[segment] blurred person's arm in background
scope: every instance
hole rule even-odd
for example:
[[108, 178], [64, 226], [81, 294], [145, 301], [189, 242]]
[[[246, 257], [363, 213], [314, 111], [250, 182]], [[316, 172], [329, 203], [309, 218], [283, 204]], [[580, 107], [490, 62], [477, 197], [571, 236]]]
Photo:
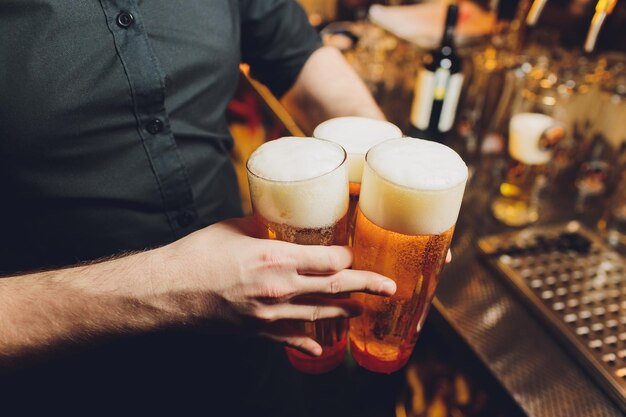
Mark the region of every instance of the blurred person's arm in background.
[[305, 133], [310, 134], [317, 124], [330, 118], [344, 116], [359, 116], [380, 119], [386, 119], [364, 83], [359, 76], [336, 48], [326, 46], [318, 49], [310, 56], [296, 80], [295, 84], [285, 95], [281, 101]]

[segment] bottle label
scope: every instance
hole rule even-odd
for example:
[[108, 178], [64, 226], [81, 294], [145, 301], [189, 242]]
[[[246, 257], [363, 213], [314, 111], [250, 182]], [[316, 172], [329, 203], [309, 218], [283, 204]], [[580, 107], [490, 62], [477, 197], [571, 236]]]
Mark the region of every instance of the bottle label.
[[428, 128], [435, 90], [435, 73], [428, 71], [424, 69], [420, 69], [416, 80], [410, 118], [411, 124], [421, 130], [427, 130]]
[[462, 73], [457, 73], [450, 76], [447, 81], [447, 85], [443, 104], [438, 126], [438, 130], [442, 132], [447, 132], [452, 128], [455, 118], [464, 78]]
[[435, 88], [433, 96], [434, 100], [441, 100], [445, 99], [447, 87], [450, 76], [450, 70], [442, 68], [438, 68], [435, 73]]
[[437, 130], [441, 132], [446, 132], [451, 129], [455, 119], [456, 111], [463, 83], [463, 73], [450, 74], [449, 69], [438, 68], [436, 72], [432, 72], [425, 69], [420, 70], [416, 81], [410, 119], [412, 124], [420, 130], [428, 130], [434, 101], [443, 101], [442, 109], [437, 126]]

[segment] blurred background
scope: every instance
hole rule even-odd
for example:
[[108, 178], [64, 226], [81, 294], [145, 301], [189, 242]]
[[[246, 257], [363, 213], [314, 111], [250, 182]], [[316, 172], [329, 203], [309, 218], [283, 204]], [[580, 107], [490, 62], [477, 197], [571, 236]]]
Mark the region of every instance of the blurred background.
[[[408, 135], [440, 141], [460, 152], [470, 169], [470, 179], [453, 246], [455, 261], [446, 269], [434, 308], [409, 366], [394, 377], [369, 374], [350, 363], [326, 376], [303, 377], [314, 394], [319, 415], [355, 415], [355, 403], [361, 416], [417, 416], [621, 415], [613, 405], [626, 403], [626, 274], [621, 268], [626, 254], [626, 0], [532, 0], [435, 1], [301, 0], [312, 25], [318, 29], [325, 44], [338, 48], [362, 78], [388, 118]], [[530, 229], [540, 239], [553, 224], [581, 223], [598, 254], [607, 253], [617, 278], [605, 287], [597, 283], [597, 263], [584, 268], [590, 279], [589, 293], [617, 290], [615, 316], [600, 315], [603, 333], [591, 340], [578, 321], [565, 324], [568, 315], [579, 316], [578, 301], [543, 299], [541, 293], [533, 294], [531, 278], [486, 265], [480, 259], [485, 253], [476, 243], [488, 235], [506, 234], [512, 238]], [[282, 105], [265, 87], [250, 78], [246, 67], [242, 65], [239, 91], [229, 107], [230, 125], [236, 144], [233, 154], [246, 210], [250, 211], [244, 161], [262, 142], [286, 135], [303, 136], [312, 134], [296, 124]], [[525, 337], [535, 338], [536, 358], [556, 344], [565, 362], [546, 365], [544, 359], [522, 364], [524, 372], [512, 371], [518, 379], [512, 380], [490, 350], [489, 343], [508, 339], [508, 355], [520, 359], [513, 345], [521, 330]], [[444, 71], [457, 76], [456, 90], [426, 92], [424, 77]], [[450, 125], [419, 122], [420, 105], [439, 100]], [[553, 378], [560, 366], [581, 366], [573, 374], [591, 382], [575, 389]], [[451, 2], [458, 6], [458, 15], [449, 29], [444, 26]], [[610, 308], [612, 301], [602, 295], [588, 309]], [[327, 394], [339, 392], [346, 403], [318, 400]], [[489, 307], [505, 309], [498, 319], [504, 324], [495, 326]], [[549, 291], [569, 295], [572, 290], [563, 278], [563, 288], [550, 286]], [[594, 341], [617, 340], [594, 350]], [[463, 320], [468, 311], [477, 314], [473, 323]], [[603, 387], [603, 394], [589, 393], [588, 387]], [[529, 310], [532, 324], [524, 325]]]

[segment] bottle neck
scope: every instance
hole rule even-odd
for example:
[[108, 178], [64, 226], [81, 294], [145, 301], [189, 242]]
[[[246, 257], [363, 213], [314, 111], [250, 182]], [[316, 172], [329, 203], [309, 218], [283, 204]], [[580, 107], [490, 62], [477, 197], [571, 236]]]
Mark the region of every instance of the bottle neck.
[[450, 4], [448, 7], [444, 29], [442, 40], [441, 47], [448, 47], [452, 48], [454, 43], [454, 33], [458, 18], [458, 6], [455, 4]]
[[454, 39], [453, 32], [451, 33], [447, 31], [442, 40], [441, 47], [448, 47], [452, 48], [453, 47]]

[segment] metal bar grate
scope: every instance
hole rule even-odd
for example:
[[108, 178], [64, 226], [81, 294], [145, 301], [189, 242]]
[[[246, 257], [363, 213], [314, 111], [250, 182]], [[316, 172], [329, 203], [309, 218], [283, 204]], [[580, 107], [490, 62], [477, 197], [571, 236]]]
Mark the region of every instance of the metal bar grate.
[[626, 260], [607, 246], [595, 235], [577, 222], [489, 236], [479, 239], [478, 246], [488, 261], [517, 291], [527, 303], [551, 329], [592, 375], [626, 412]]

